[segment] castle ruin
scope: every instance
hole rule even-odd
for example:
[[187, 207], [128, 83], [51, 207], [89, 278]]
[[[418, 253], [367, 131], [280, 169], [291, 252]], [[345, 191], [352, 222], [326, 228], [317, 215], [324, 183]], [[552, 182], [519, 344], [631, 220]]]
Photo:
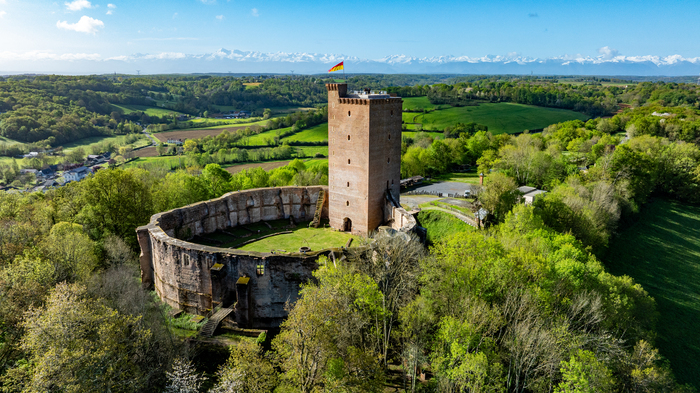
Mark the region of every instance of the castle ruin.
[[190, 242], [195, 237], [259, 222], [293, 218], [297, 223], [327, 218], [334, 229], [365, 235], [384, 225], [401, 232], [411, 232], [418, 228], [416, 220], [399, 205], [402, 99], [385, 94], [366, 91], [348, 94], [346, 84], [326, 84], [329, 94], [329, 186], [263, 188], [229, 193], [217, 198], [154, 215], [148, 224], [136, 229], [141, 250], [140, 261], [143, 287], [155, 290], [161, 299], [175, 309], [201, 315], [211, 315], [217, 309], [228, 309], [227, 320], [241, 328], [277, 328], [287, 315], [286, 304], [296, 302], [301, 284], [311, 279], [320, 256], [342, 256], [344, 248], [331, 248], [301, 252], [265, 253], [207, 246]]

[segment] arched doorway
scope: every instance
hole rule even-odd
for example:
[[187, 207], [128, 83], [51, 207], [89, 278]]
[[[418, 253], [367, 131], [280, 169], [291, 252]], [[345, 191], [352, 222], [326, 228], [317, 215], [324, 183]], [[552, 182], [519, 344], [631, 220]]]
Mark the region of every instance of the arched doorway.
[[346, 217], [346, 218], [343, 219], [343, 225], [342, 227], [344, 232], [351, 232], [352, 230], [352, 224], [351, 219], [350, 219]]

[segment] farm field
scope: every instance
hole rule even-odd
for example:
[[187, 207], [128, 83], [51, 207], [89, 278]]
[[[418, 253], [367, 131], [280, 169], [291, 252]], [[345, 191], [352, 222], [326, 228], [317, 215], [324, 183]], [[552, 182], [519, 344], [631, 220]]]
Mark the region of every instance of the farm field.
[[150, 116], [160, 116], [158, 117], [169, 115], [181, 115], [182, 113], [178, 112], [168, 109], [148, 106], [136, 105], [114, 104], [110, 104], [115, 108], [125, 114], [129, 114], [135, 112], [143, 112]]
[[449, 105], [438, 105], [430, 103], [430, 102], [427, 96], [423, 96], [421, 97], [413, 97], [403, 98], [403, 106], [404, 110], [408, 109], [409, 110], [418, 110], [438, 108], [449, 108]]
[[617, 275], [628, 275], [641, 285], [656, 301], [658, 311], [660, 315], [657, 326], [658, 337], [656, 343], [661, 354], [669, 360], [679, 382], [693, 384], [696, 388], [700, 388], [700, 337], [697, 333], [697, 328], [700, 324], [700, 207], [687, 205], [667, 200], [656, 200], [644, 206], [639, 216], [639, 221], [621, 233], [611, 244], [606, 256], [602, 258], [610, 272]]
[[244, 129], [246, 126], [237, 127], [221, 126], [218, 128], [206, 128], [196, 129], [176, 130], [165, 132], [153, 133], [152, 135], [160, 141], [164, 143], [169, 139], [189, 139], [202, 138], [209, 135], [214, 136], [218, 135], [224, 131], [227, 130], [231, 132], [240, 129]]
[[572, 120], [587, 120], [588, 116], [581, 113], [563, 109], [548, 108], [510, 103], [484, 103], [477, 106], [453, 107], [419, 115], [415, 118], [415, 122], [422, 123], [423, 127], [433, 130], [437, 129], [441, 130], [448, 126], [453, 126], [458, 123], [468, 123], [473, 122], [486, 125], [493, 134], [521, 132], [525, 130], [540, 129], [552, 124]]
[[434, 138], [435, 139], [440, 139], [444, 137], [444, 133], [442, 132], [417, 131], [403, 131], [402, 134], [403, 137], [409, 137], [414, 139], [416, 138], [418, 134], [423, 133], [428, 135]]
[[156, 147], [152, 146], [151, 147], [147, 147], [133, 152], [134, 156], [143, 158], [148, 157], [158, 157], [158, 153], [157, 152]]
[[301, 131], [298, 133], [282, 138], [282, 141], [314, 142], [327, 141], [328, 139], [328, 123], [324, 123], [317, 125]]
[[[113, 143], [118, 145], [126, 136], [121, 135], [119, 136], [96, 136], [84, 138], [64, 144], [62, 146], [64, 152], [69, 152], [77, 148], [83, 148], [87, 154], [92, 154], [91, 149], [93, 145], [104, 143]], [[131, 145], [134, 148], [150, 145], [151, 141], [142, 135], [139, 135], [139, 139]]]
[[281, 167], [289, 164], [290, 160], [286, 160], [282, 161], [262, 162], [255, 163], [236, 164], [229, 166], [223, 168], [231, 174], [234, 174], [246, 170], [254, 168], [259, 167], [267, 171]]

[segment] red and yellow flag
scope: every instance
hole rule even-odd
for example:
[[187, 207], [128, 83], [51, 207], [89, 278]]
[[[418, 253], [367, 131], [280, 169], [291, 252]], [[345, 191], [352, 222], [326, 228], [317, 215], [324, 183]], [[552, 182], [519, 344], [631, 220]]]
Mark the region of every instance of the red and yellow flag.
[[344, 69], [344, 62], [341, 61], [341, 62], [334, 66], [328, 71], [329, 73], [332, 72], [342, 70]]

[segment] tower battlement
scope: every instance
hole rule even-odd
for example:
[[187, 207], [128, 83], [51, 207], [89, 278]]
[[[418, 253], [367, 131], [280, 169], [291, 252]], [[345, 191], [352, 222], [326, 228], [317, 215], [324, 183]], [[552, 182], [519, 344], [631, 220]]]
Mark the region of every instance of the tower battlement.
[[329, 143], [329, 211], [330, 225], [334, 228], [359, 234], [367, 234], [391, 218], [385, 216], [386, 194], [387, 190], [398, 202], [400, 187], [401, 128], [402, 99], [381, 92], [364, 91], [348, 93], [346, 84], [326, 84], [328, 93]]

